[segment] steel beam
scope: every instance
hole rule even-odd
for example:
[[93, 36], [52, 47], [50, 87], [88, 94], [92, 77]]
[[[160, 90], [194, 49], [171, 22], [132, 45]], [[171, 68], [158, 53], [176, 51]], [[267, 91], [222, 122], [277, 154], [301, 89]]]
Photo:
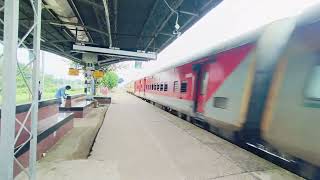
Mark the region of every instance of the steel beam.
[[152, 8], [148, 15], [148, 16], [144, 23], [142, 27], [142, 29], [140, 33], [140, 36], [137, 42], [137, 48], [141, 42], [142, 38], [141, 36], [143, 35], [145, 28], [146, 24], [150, 22], [152, 15], [155, 11], [157, 8], [156, 8], [160, 0], [156, 0], [154, 3]]
[[163, 35], [171, 37], [175, 37], [174, 36], [173, 34], [160, 32], [159, 35]]
[[[59, 20], [58, 16], [57, 18], [56, 16], [50, 9], [46, 8], [44, 8], [53, 18]], [[58, 29], [54, 29], [56, 32], [66, 39], [69, 39], [65, 36], [64, 35], [61, 31], [58, 30]], [[71, 35], [65, 31], [64, 31], [69, 37], [72, 36], [73, 36], [73, 35], [70, 31]], [[46, 7], [46, 4], [42, 3], [44, 7]], [[72, 39], [74, 39], [73, 37]]]
[[116, 58], [112, 58], [101, 60], [100, 61], [99, 59], [98, 64], [108, 63], [107, 62], [118, 60], [122, 58], [114, 57]]
[[108, 62], [100, 64], [98, 65], [102, 68], [103, 67], [109, 66], [113, 64], [123, 62], [130, 61], [132, 60], [126, 59], [117, 59], [119, 60], [115, 60]]
[[[68, 0], [69, 3], [71, 7], [75, 12], [73, 13], [75, 13], [77, 17], [80, 21], [82, 25], [85, 25], [83, 21], [77, 8], [73, 1], [74, 0]], [[91, 41], [92, 42], [94, 42], [89, 32], [87, 31], [86, 30], [86, 34]]]
[[32, 103], [33, 105], [31, 111], [31, 130], [32, 138], [30, 142], [29, 168], [29, 172], [30, 178], [31, 180], [35, 180], [36, 178], [36, 172], [37, 150], [37, 139], [38, 117], [38, 103], [39, 83], [40, 61], [40, 46], [41, 40], [40, 42], [41, 34], [41, 5], [42, 1], [40, 0], [35, 0], [34, 3], [35, 9], [34, 18], [34, 22], [36, 26], [34, 30], [33, 41], [33, 51], [35, 58], [33, 62], [32, 77]]
[[73, 51], [74, 50], [82, 52], [89, 52], [105, 54], [113, 55], [117, 56], [118, 55], [133, 59], [133, 58], [137, 58], [149, 60], [155, 60], [157, 57], [155, 53], [151, 53], [137, 52], [121, 50], [116, 49], [112, 49], [96, 47], [87, 46], [75, 45], [74, 43], [73, 47]]
[[[211, 0], [206, 3], [206, 4], [201, 7], [199, 11], [200, 11], [200, 15], [199, 13], [198, 16], [193, 16], [188, 19], [187, 22], [184, 23], [184, 25], [182, 25], [180, 29], [183, 30], [194, 20], [198, 19], [196, 18], [201, 18], [202, 14], [203, 16], [203, 10], [204, 12], [206, 8], [212, 4], [212, 6], [216, 6], [222, 1], [220, 0]], [[159, 49], [161, 50], [169, 44], [176, 36], [173, 36], [171, 37], [165, 41], [166, 42], [162, 44]]]
[[[20, 20], [20, 25], [21, 25], [26, 29], [28, 30], [29, 28], [30, 27], [26, 24], [30, 24], [34, 22], [33, 21], [27, 20], [22, 20], [21, 22]], [[60, 39], [56, 37], [52, 34], [53, 33], [48, 32], [44, 27], [43, 29], [47, 35], [49, 35], [54, 39]], [[57, 32], [59, 32], [57, 33], [61, 35], [61, 37], [62, 37], [66, 39], [66, 38], [61, 32], [56, 29], [53, 29]], [[25, 12], [24, 12], [20, 10], [20, 12], [22, 15], [23, 13], [25, 17], [26, 16]], [[47, 9], [48, 12], [54, 17], [55, 17], [51, 12], [51, 11]], [[54, 46], [56, 48], [61, 51], [61, 48], [58, 46]], [[54, 44], [50, 42], [49, 44], [53, 46], [53, 45]], [[41, 23], [43, 24], [43, 20]], [[46, 42], [48, 42], [47, 39]]]
[[[95, 16], [96, 17], [99, 29], [100, 32], [102, 28], [103, 29], [102, 25], [101, 20], [98, 15], [98, 11], [97, 8], [93, 7]], [[106, 45], [106, 41], [105, 36], [104, 36], [100, 33], [99, 34], [103, 40], [104, 45]]]
[[89, 4], [98, 9], [102, 9], [101, 10], [104, 8], [100, 5], [102, 4], [99, 4], [90, 0], [77, 0], [77, 1]]
[[178, 12], [183, 14], [187, 14], [187, 15], [199, 17], [199, 14], [195, 13], [182, 10], [179, 10]]
[[[114, 0], [113, 3], [114, 20], [114, 33], [116, 34], [118, 30], [118, 0]], [[113, 43], [117, 46], [118, 45], [117, 42], [118, 42], [117, 40], [117, 36], [114, 36], [114, 38], [116, 42], [117, 43]]]
[[110, 19], [108, 5], [106, 1], [107, 0], [101, 0], [103, 1], [104, 11], [105, 9], [104, 13], [105, 11], [105, 16], [107, 24], [107, 28], [109, 36], [108, 39], [109, 37], [109, 47], [112, 47], [112, 41], [111, 32]]
[[75, 26], [79, 26], [89, 30], [97, 32], [104, 35], [109, 36], [109, 34], [105, 32], [92, 27], [80, 24], [75, 23], [63, 22], [55, 22], [46, 21], [42, 22], [45, 23], [57, 26], [67, 26], [71, 25]]
[[[144, 50], [146, 51], [151, 45], [155, 39], [165, 26], [167, 23], [175, 13], [176, 12], [171, 11], [169, 15], [166, 18], [160, 25], [156, 30], [154, 33], [154, 35], [155, 37], [151, 39], [147, 45]], [[173, 8], [175, 10], [185, 1], [183, 0], [177, 0], [177, 1]]]
[[3, 78], [2, 85], [2, 107], [1, 118], [0, 153], [0, 180], [9, 180], [13, 179], [14, 157], [14, 148], [15, 130], [16, 108], [16, 81], [17, 59], [18, 32], [19, 0], [6, 0], [4, 3], [4, 43], [4, 51], [3, 66], [3, 73], [7, 78]]
[[113, 9], [114, 11], [114, 33], [117, 33], [117, 28], [118, 14], [118, 0], [115, 0], [113, 1], [114, 5], [113, 3], [114, 7]]

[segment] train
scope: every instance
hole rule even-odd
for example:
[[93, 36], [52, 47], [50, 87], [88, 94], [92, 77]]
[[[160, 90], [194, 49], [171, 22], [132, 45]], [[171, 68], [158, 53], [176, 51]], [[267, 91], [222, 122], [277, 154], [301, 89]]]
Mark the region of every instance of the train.
[[132, 82], [128, 84], [127, 91], [149, 102], [159, 105], [167, 111], [176, 112], [177, 115], [226, 139], [235, 142], [243, 142], [247, 145], [257, 148], [286, 162], [296, 164], [299, 168], [303, 176], [312, 179], [320, 178], [319, 171], [320, 161], [320, 36], [319, 5], [302, 12], [299, 16], [287, 17], [268, 24], [254, 31], [246, 33], [217, 45], [213, 43], [213, 45], [196, 53], [191, 53], [178, 63]]

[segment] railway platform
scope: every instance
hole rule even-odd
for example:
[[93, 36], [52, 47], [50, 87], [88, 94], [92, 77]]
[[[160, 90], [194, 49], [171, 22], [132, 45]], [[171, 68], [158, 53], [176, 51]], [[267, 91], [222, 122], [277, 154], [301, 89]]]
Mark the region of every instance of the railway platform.
[[144, 179], [149, 180], [157, 179], [166, 180], [174, 180], [183, 179], [190, 180], [225, 179], [300, 179], [299, 177], [263, 159], [187, 122], [135, 97], [124, 92], [119, 92], [112, 95], [112, 103], [107, 113], [105, 121], [100, 130], [95, 143], [89, 160], [103, 162], [109, 165], [112, 170], [110, 173], [114, 173], [113, 177], [117, 177], [122, 180]]
[[[110, 180], [213, 180], [211, 179], [224, 180], [279, 179], [303, 179], [295, 175], [206, 131], [164, 111], [132, 95], [122, 92], [117, 92], [112, 95], [112, 102], [108, 109], [103, 123], [99, 131], [89, 156], [84, 158], [65, 158], [59, 157], [66, 151], [62, 148], [56, 147], [54, 152], [49, 152], [47, 157], [37, 165], [38, 170], [37, 179], [43, 179], [54, 180], [58, 179], [65, 180], [81, 179]], [[77, 145], [72, 145], [72, 136], [68, 140], [64, 148], [69, 149], [78, 149]], [[95, 115], [91, 113], [87, 118]], [[53, 159], [49, 154], [54, 154]]]

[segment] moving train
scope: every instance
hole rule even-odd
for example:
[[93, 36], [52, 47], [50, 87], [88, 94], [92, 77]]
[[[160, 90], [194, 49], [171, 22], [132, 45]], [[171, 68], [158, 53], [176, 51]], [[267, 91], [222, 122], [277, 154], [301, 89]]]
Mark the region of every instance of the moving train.
[[320, 34], [319, 7], [313, 7], [294, 17], [290, 17], [273, 22], [253, 32], [247, 33], [221, 44], [213, 46], [195, 54], [191, 54], [177, 64], [135, 81], [128, 85], [128, 91], [149, 102], [158, 104], [169, 111], [175, 111], [178, 115], [231, 141], [244, 142], [248, 145], [258, 148], [290, 163], [300, 164], [302, 173], [309, 178], [319, 178], [320, 156]]

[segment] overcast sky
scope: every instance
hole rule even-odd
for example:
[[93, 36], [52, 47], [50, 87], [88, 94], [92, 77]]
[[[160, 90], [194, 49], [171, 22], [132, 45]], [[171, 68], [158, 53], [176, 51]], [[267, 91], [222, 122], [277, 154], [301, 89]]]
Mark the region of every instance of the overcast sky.
[[[294, 15], [306, 7], [320, 2], [320, 0], [225, 0], [212, 10], [193, 26], [159, 54], [157, 60], [145, 63], [143, 63], [142, 69], [134, 69], [134, 63], [132, 62], [126, 63], [128, 68], [123, 68], [118, 71], [118, 74], [127, 82], [155, 71], [174, 63], [181, 61], [188, 55], [195, 53], [204, 48], [219, 44], [228, 39], [257, 28], [263, 25], [284, 17]], [[67, 75], [70, 61], [64, 58], [54, 54], [45, 52], [45, 71], [47, 74], [51, 74], [59, 78], [73, 79], [77, 79], [81, 77], [72, 77]], [[19, 50], [18, 57], [19, 61], [24, 63], [28, 62], [28, 53], [24, 50]], [[0, 45], [0, 51], [3, 49]]]

